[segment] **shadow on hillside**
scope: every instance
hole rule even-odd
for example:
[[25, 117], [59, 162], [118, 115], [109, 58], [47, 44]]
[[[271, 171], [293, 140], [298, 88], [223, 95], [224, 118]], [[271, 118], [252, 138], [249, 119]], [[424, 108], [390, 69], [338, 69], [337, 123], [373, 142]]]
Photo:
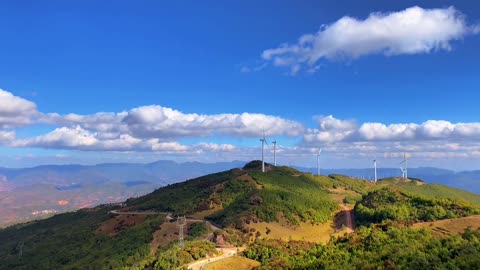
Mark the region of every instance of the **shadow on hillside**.
[[[341, 210], [335, 215], [333, 224], [332, 226], [333, 228], [336, 232], [341, 230], [347, 227], [347, 215], [350, 215], [350, 212], [354, 210]], [[354, 227], [354, 224], [352, 224], [352, 227]]]

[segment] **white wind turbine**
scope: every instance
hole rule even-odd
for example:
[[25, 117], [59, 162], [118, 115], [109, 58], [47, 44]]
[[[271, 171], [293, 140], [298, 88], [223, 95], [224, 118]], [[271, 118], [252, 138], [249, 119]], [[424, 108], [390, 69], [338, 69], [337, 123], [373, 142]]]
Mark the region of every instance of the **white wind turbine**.
[[319, 161], [320, 154], [322, 151], [322, 149], [319, 149], [318, 153], [314, 154], [315, 155], [317, 156], [317, 176], [321, 175], [320, 174], [320, 170]]
[[408, 170], [407, 161], [406, 152], [404, 152], [404, 157], [402, 162], [399, 163], [402, 164], [403, 164], [400, 168], [402, 172], [402, 178], [408, 178]]
[[373, 160], [374, 168], [374, 182], [377, 183], [377, 160], [375, 159]]
[[264, 145], [266, 144], [268, 145], [265, 135], [265, 132], [263, 132], [263, 138], [260, 139], [260, 140], [262, 143], [262, 172], [265, 172], [264, 154]]

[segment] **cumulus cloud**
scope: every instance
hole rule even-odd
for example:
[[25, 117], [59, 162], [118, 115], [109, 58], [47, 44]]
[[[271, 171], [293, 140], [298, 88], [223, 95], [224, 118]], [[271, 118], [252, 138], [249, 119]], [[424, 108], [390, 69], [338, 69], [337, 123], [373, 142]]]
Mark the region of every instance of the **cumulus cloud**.
[[319, 128], [317, 129], [308, 129], [304, 136], [304, 140], [308, 143], [321, 143], [342, 141], [346, 140], [355, 134], [357, 124], [352, 120], [341, 120], [330, 115], [326, 117], [317, 117]]
[[180, 137], [200, 137], [212, 135], [217, 133], [236, 136], [262, 136], [263, 129], [267, 135], [282, 135], [297, 136], [303, 133], [304, 129], [303, 125], [297, 122], [284, 119], [279, 117], [261, 114], [250, 113], [234, 114], [218, 114], [212, 115], [190, 114], [186, 114], [176, 110], [156, 105], [140, 107], [130, 110], [127, 115], [123, 118], [122, 123], [126, 124], [129, 130], [134, 136], [141, 137], [159, 137], [163, 138]]
[[34, 117], [38, 116], [38, 112], [35, 103], [14, 95], [11, 93], [4, 90], [0, 89], [0, 129], [13, 128], [26, 125], [31, 124]]
[[34, 147], [54, 149], [68, 149], [88, 151], [118, 151], [123, 152], [127, 151], [150, 152], [174, 153], [187, 152], [202, 152], [229, 151], [236, 150], [235, 146], [228, 144], [224, 144], [202, 143], [190, 145], [184, 145], [174, 141], [164, 141], [157, 139], [139, 139], [127, 134], [121, 134], [113, 138], [101, 138], [98, 133], [88, 131], [79, 126], [70, 128], [66, 127], [58, 128], [46, 134], [31, 138], [15, 140], [15, 133], [0, 132], [0, 144], [3, 139], [11, 146], [18, 147]]
[[309, 71], [317, 70], [318, 62], [323, 59], [331, 60], [338, 59], [355, 59], [365, 55], [374, 54], [394, 55], [427, 53], [438, 50], [451, 50], [451, 41], [460, 39], [469, 34], [479, 34], [480, 25], [467, 25], [464, 15], [453, 7], [441, 9], [426, 9], [416, 6], [401, 11], [388, 13], [372, 13], [366, 19], [362, 20], [346, 16], [329, 25], [323, 26], [317, 33], [304, 35], [299, 38], [297, 43], [291, 44], [283, 44], [279, 47], [265, 50], [262, 54], [262, 58], [276, 66], [282, 66], [289, 67], [293, 75], [302, 69]]
[[380, 123], [364, 123], [358, 130], [358, 139], [368, 141], [377, 141], [388, 140], [392, 141], [397, 140], [405, 140], [414, 139], [416, 135], [416, 131], [419, 125], [413, 124], [393, 124], [387, 125]]
[[351, 120], [345, 120], [337, 119], [332, 116], [328, 116], [323, 118], [318, 118], [319, 129], [308, 129], [303, 137], [306, 144], [341, 142], [369, 142], [388, 141], [392, 142], [399, 141], [426, 141], [439, 140], [480, 141], [480, 123], [475, 122], [471, 123], [452, 123], [448, 121], [440, 120], [429, 120], [420, 124], [412, 123], [397, 123], [388, 125], [381, 123], [364, 123], [360, 125]]

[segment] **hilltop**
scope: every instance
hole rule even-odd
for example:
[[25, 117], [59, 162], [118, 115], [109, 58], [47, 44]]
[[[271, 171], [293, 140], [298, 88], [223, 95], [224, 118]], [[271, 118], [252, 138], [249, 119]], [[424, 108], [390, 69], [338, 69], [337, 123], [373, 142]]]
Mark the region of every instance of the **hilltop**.
[[[0, 269], [100, 269], [107, 268], [152, 269], [168, 269], [210, 256], [215, 256], [218, 252], [215, 247], [247, 247], [244, 256], [261, 262], [263, 266], [277, 268], [279, 262], [259, 254], [262, 246], [276, 250], [277, 245], [292, 244], [292, 250], [305, 249], [324, 244], [337, 248], [341, 242], [329, 241], [331, 236], [350, 241], [351, 237], [342, 235], [353, 230], [354, 211], [360, 218], [356, 229], [366, 238], [375, 231], [364, 232], [369, 223], [384, 226], [408, 223], [394, 215], [373, 219], [382, 216], [370, 211], [382, 210], [386, 213], [391, 210], [378, 208], [377, 202], [398, 202], [399, 206], [408, 206], [409, 213], [416, 213], [414, 209], [434, 209], [447, 211], [433, 218], [449, 218], [479, 213], [480, 196], [475, 194], [438, 185], [427, 184], [421, 181], [390, 178], [381, 180], [376, 185], [370, 182], [341, 175], [315, 176], [287, 167], [277, 167], [266, 163], [266, 173], [261, 172], [261, 161], [252, 161], [244, 166], [161, 187], [147, 195], [129, 199], [124, 204], [113, 204], [57, 215], [47, 219], [16, 225], [0, 231]], [[175, 220], [177, 216], [186, 216], [186, 240], [184, 249], [177, 248], [178, 231]], [[428, 221], [424, 216], [413, 216], [408, 222]], [[409, 231], [412, 238], [417, 231]]]

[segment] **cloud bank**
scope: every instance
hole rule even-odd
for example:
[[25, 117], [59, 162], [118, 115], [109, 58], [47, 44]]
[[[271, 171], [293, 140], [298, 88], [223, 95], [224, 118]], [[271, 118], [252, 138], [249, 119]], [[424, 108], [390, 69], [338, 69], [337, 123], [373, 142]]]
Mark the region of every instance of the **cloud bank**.
[[452, 123], [448, 121], [440, 120], [429, 120], [420, 124], [412, 123], [402, 123], [388, 124], [367, 122], [359, 125], [353, 120], [345, 120], [337, 119], [331, 115], [329, 116], [317, 118], [318, 124], [318, 128], [314, 129], [308, 129], [304, 136], [304, 141], [309, 144], [321, 143], [348, 142], [379, 142], [388, 141], [392, 142], [413, 141], [436, 141], [441, 140], [480, 141], [480, 122], [464, 123]]
[[405, 54], [419, 54], [442, 50], [448, 51], [452, 49], [451, 42], [460, 39], [470, 34], [476, 34], [480, 32], [480, 25], [468, 25], [463, 14], [453, 7], [441, 9], [426, 9], [416, 6], [401, 11], [388, 13], [371, 13], [366, 19], [362, 20], [346, 16], [331, 24], [323, 26], [317, 33], [302, 35], [295, 44], [283, 44], [278, 47], [265, 50], [262, 54], [262, 58], [276, 66], [289, 67], [291, 73], [295, 74], [301, 70], [312, 71], [317, 70], [320, 60], [354, 59], [371, 54], [380, 54], [391, 56]]

